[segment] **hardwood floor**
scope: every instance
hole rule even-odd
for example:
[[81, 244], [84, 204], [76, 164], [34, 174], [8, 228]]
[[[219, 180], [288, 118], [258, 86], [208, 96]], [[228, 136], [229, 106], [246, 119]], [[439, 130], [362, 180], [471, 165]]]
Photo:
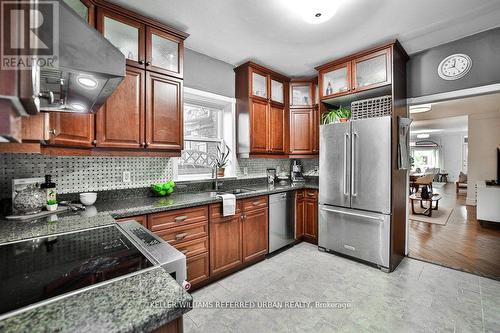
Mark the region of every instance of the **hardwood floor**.
[[454, 183], [448, 183], [443, 188], [434, 190], [443, 196], [439, 207], [450, 207], [454, 209], [446, 225], [440, 225], [410, 220], [409, 235], [409, 256], [413, 258], [418, 259], [495, 279], [500, 281], [500, 224], [488, 223], [479, 224], [476, 218], [476, 207], [465, 205], [466, 193], [456, 195]]

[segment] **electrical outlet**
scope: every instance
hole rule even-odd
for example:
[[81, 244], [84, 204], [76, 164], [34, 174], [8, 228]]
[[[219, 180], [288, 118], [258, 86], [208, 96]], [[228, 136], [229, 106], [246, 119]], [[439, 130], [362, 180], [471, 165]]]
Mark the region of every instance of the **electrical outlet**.
[[123, 171], [122, 176], [122, 182], [127, 183], [131, 182], [131, 172], [129, 171]]
[[248, 167], [244, 167], [243, 169], [243, 173], [244, 175], [248, 175]]
[[314, 166], [314, 171], [317, 172], [318, 172], [319, 168], [319, 166], [317, 165]]

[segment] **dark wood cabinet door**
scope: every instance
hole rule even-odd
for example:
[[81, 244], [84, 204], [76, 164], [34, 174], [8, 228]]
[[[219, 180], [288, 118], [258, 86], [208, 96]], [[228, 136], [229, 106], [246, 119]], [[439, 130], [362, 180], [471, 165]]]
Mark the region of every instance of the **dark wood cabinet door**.
[[187, 280], [193, 285], [197, 284], [205, 280], [209, 277], [209, 256], [207, 252], [201, 254], [187, 258]]
[[49, 144], [76, 147], [94, 147], [95, 127], [94, 128], [95, 121], [95, 116], [92, 114], [64, 113], [50, 113], [49, 128], [50, 137], [49, 140]]
[[313, 145], [314, 141], [313, 130], [313, 109], [294, 109], [290, 111], [290, 148], [291, 154], [313, 154]]
[[352, 92], [362, 91], [391, 84], [392, 80], [392, 69], [391, 48], [387, 48], [353, 60], [352, 63]]
[[241, 214], [237, 214], [231, 217], [216, 219], [210, 221], [210, 275], [221, 273], [235, 267], [236, 267], [242, 263], [242, 245], [241, 237], [242, 232], [241, 227]]
[[144, 79], [145, 71], [127, 66], [125, 78], [97, 113], [96, 130], [96, 143], [97, 147], [123, 148], [142, 148], [144, 144]]
[[316, 200], [307, 200], [307, 198], [304, 202], [304, 235], [309, 238], [316, 240], [318, 233], [317, 231], [318, 227], [318, 218], [317, 216], [318, 204]]
[[101, 32], [111, 43], [123, 53], [126, 59], [126, 65], [133, 66], [139, 68], [146, 68], [145, 51], [145, 25], [130, 18], [119, 14], [111, 10], [100, 8], [97, 9], [97, 30]]
[[285, 153], [285, 109], [282, 107], [275, 106], [271, 103], [269, 110], [269, 148], [272, 153]]
[[250, 151], [253, 153], [266, 153], [268, 150], [268, 116], [268, 102], [255, 99], [250, 100], [251, 105], [250, 112], [250, 136], [251, 144]]
[[149, 70], [181, 78], [183, 77], [183, 40], [158, 29], [150, 27], [146, 27], [146, 68]]
[[345, 95], [351, 93], [352, 88], [351, 65], [351, 61], [344, 63], [335, 65], [331, 67], [324, 69], [319, 72], [319, 90], [321, 99], [332, 98], [332, 97]]
[[123, 218], [115, 219], [118, 222], [123, 222], [133, 220], [139, 223], [145, 227], [147, 227], [147, 215], [140, 215], [138, 216], [132, 216]]
[[319, 107], [315, 106], [313, 109], [313, 154], [319, 154], [319, 135], [320, 123], [321, 123]]
[[250, 211], [245, 213], [242, 224], [242, 242], [243, 262], [249, 261], [258, 257], [266, 255], [268, 251], [268, 208], [264, 209], [259, 209]]
[[150, 72], [147, 72], [146, 87], [146, 147], [149, 149], [160, 149], [180, 151], [183, 145], [183, 123], [182, 80], [173, 78], [163, 75]]
[[295, 221], [295, 239], [297, 240], [301, 238], [304, 234], [304, 191], [297, 191], [296, 196], [296, 200]]

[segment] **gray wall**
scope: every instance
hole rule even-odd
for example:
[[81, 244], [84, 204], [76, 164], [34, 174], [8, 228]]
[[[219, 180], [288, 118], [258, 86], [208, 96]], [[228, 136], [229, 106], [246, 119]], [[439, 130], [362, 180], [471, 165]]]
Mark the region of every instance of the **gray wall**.
[[[407, 65], [408, 83], [408, 97], [417, 97], [493, 84], [500, 83], [500, 28], [496, 28], [484, 32], [426, 50], [411, 56]], [[464, 53], [470, 56], [473, 63], [472, 68], [468, 75], [458, 80], [452, 81], [447, 81], [440, 78], [437, 73], [437, 68], [439, 64], [445, 57], [455, 53]]]
[[184, 86], [210, 92], [229, 97], [235, 97], [235, 74], [233, 70], [233, 66], [229, 64], [189, 49], [185, 49], [184, 66]]

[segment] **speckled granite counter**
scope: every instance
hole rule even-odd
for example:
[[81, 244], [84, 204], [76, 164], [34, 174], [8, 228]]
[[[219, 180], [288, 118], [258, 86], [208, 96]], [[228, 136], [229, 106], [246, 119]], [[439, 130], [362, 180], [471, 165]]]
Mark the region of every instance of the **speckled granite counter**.
[[103, 212], [93, 214], [89, 214], [89, 211], [75, 213], [69, 212], [55, 214], [32, 220], [18, 221], [20, 220], [2, 220], [0, 217], [0, 244], [8, 242], [60, 233], [89, 229], [115, 223], [115, 221], [109, 213]]
[[[115, 218], [119, 218], [137, 215], [141, 215], [170, 210], [190, 207], [214, 203], [223, 201], [217, 196], [215, 192], [202, 192], [200, 193], [175, 193], [168, 197], [163, 198], [153, 197], [149, 197], [129, 198], [121, 200], [117, 199], [97, 202], [95, 206], [99, 212], [106, 212]], [[244, 186], [245, 189], [250, 189], [253, 191], [236, 195], [237, 199], [246, 198], [282, 192], [304, 189], [318, 189], [318, 184], [301, 183], [303, 184], [284, 185], [282, 186], [278, 185], [274, 187], [264, 186]], [[225, 188], [219, 191], [224, 192]]]
[[190, 310], [192, 306], [192, 298], [166, 271], [158, 267], [145, 272], [64, 298], [34, 309], [23, 312], [0, 322], [0, 332], [146, 332], [154, 330], [179, 317], [184, 313]]

